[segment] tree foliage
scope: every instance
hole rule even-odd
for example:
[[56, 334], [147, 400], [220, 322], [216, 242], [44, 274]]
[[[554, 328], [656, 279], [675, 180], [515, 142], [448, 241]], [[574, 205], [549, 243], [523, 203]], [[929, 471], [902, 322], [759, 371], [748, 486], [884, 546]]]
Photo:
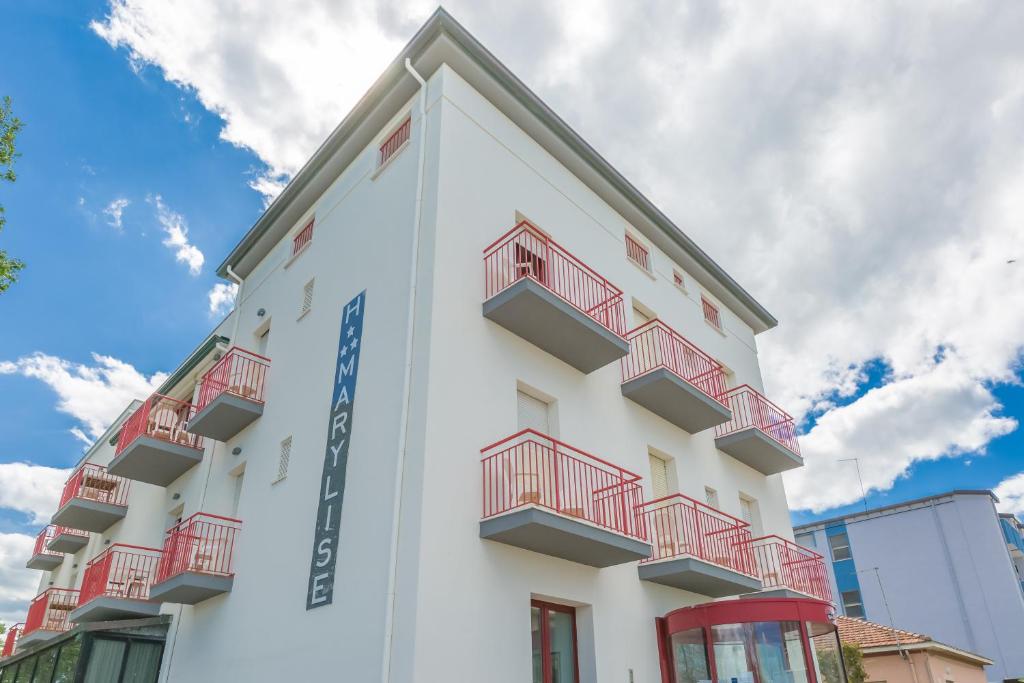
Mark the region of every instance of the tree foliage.
[[[848, 683], [865, 683], [867, 674], [863, 666], [863, 654], [859, 645], [851, 643], [842, 643], [842, 651]], [[817, 654], [821, 676], [823, 683], [845, 683], [842, 678], [838, 660], [838, 653], [834, 650], [818, 650]]]
[[[15, 159], [19, 156], [15, 148], [15, 142], [17, 134], [23, 127], [23, 122], [12, 114], [10, 97], [5, 96], [0, 107], [0, 180], [11, 182], [16, 181], [16, 175], [13, 167]], [[18, 272], [24, 267], [24, 262], [8, 256], [5, 250], [0, 247], [0, 293], [4, 292], [16, 281]], [[0, 232], [5, 225], [6, 221], [3, 206], [0, 204]]]

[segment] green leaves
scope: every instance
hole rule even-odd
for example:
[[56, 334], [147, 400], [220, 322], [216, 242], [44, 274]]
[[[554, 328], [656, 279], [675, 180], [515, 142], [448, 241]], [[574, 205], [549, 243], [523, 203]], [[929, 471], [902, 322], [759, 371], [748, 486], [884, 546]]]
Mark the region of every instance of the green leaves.
[[[0, 106], [0, 179], [12, 182], [16, 181], [16, 175], [13, 167], [15, 159], [20, 155], [16, 152], [15, 143], [17, 134], [23, 127], [23, 122], [12, 114], [10, 97], [5, 95]], [[25, 265], [22, 261], [8, 256], [5, 250], [0, 249], [0, 293], [5, 292], [17, 279], [18, 272], [22, 270]], [[3, 206], [0, 204], [0, 232], [5, 225], [6, 221]]]

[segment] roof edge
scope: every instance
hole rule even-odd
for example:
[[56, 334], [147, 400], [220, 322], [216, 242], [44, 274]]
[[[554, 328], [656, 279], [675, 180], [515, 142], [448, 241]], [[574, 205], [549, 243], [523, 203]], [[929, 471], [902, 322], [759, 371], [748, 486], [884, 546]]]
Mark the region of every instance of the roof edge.
[[991, 490], [981, 489], [956, 489], [950, 491], [896, 503], [846, 515], [832, 517], [805, 523], [793, 527], [794, 533], [819, 527], [827, 526], [841, 522], [858, 521], [869, 518], [875, 515], [891, 511], [898, 508], [922, 504], [930, 501], [958, 495], [984, 495], [989, 497], [995, 502], [999, 502], [998, 497]]

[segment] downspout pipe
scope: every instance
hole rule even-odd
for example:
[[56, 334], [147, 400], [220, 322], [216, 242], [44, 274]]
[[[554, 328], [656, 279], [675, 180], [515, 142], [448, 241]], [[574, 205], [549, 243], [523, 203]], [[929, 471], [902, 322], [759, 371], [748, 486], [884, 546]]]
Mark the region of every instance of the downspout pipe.
[[244, 284], [244, 280], [237, 275], [229, 264], [226, 268], [226, 273], [230, 279], [236, 284], [237, 288], [234, 303], [234, 318], [230, 340], [230, 345], [236, 345], [236, 338], [240, 320], [240, 305], [242, 301], [243, 290]]
[[406, 70], [419, 84], [418, 106], [419, 122], [419, 141], [418, 166], [412, 238], [406, 338], [405, 343], [406, 347], [398, 449], [394, 484], [392, 522], [385, 613], [385, 622], [381, 676], [382, 683], [390, 683], [393, 646], [398, 559], [405, 466], [409, 439], [409, 420], [413, 363], [413, 352], [420, 240], [424, 184], [426, 141], [426, 107], [427, 83], [413, 66], [410, 59], [406, 57], [404, 65]]

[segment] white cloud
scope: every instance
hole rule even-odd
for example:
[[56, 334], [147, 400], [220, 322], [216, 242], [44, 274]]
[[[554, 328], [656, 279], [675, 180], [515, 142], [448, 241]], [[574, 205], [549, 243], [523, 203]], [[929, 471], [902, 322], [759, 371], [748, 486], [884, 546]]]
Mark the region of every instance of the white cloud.
[[187, 224], [183, 216], [167, 207], [159, 194], [146, 199], [155, 205], [158, 220], [166, 236], [162, 243], [174, 251], [176, 260], [186, 264], [191, 274], [197, 276], [200, 272], [205, 260], [204, 254], [194, 245], [189, 242]]
[[44, 525], [48, 523], [57, 506], [62, 488], [69, 474], [70, 470], [17, 462], [0, 464], [0, 508], [15, 510], [27, 514], [30, 523]]
[[[979, 3], [850, 5], [790, 0], [756, 3], [483, 3], [455, 0], [447, 5], [459, 19], [783, 321], [780, 328], [757, 339], [769, 395], [798, 416], [827, 411], [803, 443], [809, 467], [789, 479], [793, 506], [822, 509], [860, 496], [856, 478], [839, 474], [843, 457], [863, 457], [870, 485], [883, 490], [920, 460], [979, 451], [1014, 424], [1000, 418], [991, 386], [1016, 379], [1024, 333], [1024, 164], [1016, 152], [1022, 134], [1024, 45], [1015, 29], [1024, 21], [1024, 3]], [[109, 16], [92, 28], [113, 46], [124, 47], [135, 62], [154, 64], [224, 120], [223, 139], [252, 150], [269, 165], [268, 177], [255, 183], [267, 195], [278, 191], [271, 181], [298, 169], [433, 9], [433, 4], [396, 0], [351, 6], [311, 0], [300, 14], [281, 4], [189, 0], [170, 6], [158, 0], [111, 0]], [[881, 359], [891, 370], [892, 386], [857, 397], [866, 365]], [[935, 363], [941, 348], [951, 362]]]
[[994, 492], [1000, 501], [997, 507], [1002, 512], [1012, 513], [1024, 519], [1024, 472], [1021, 472], [1005, 479], [995, 487]]
[[120, 231], [123, 229], [123, 223], [122, 221], [124, 209], [131, 203], [127, 198], [115, 198], [103, 209], [103, 213], [108, 216], [108, 223], [117, 230]]
[[230, 311], [233, 306], [238, 286], [234, 283], [216, 283], [208, 293], [209, 311], [210, 318], [224, 315]]
[[152, 393], [167, 377], [166, 373], [158, 372], [147, 377], [129, 364], [115, 358], [93, 353], [93, 365], [75, 363], [47, 354], [38, 352], [14, 361], [0, 361], [0, 374], [18, 374], [40, 380], [49, 386], [58, 396], [57, 409], [75, 418], [79, 423], [72, 430], [76, 437], [90, 443], [100, 436], [133, 399], [142, 399]]
[[39, 573], [25, 569], [25, 564], [31, 553], [35, 539], [28, 535], [12, 533], [0, 533], [0, 620], [8, 626], [24, 621], [29, 601], [36, 595], [39, 583]]

